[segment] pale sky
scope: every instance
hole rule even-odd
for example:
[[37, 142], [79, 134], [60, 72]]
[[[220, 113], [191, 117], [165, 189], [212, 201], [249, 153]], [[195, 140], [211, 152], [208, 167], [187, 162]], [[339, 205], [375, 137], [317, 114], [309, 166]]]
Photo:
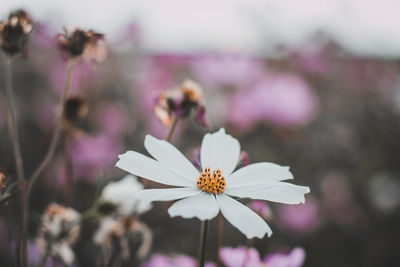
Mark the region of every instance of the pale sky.
[[207, 51], [226, 51], [268, 55], [274, 54], [277, 45], [295, 47], [309, 43], [310, 38], [319, 32], [332, 38], [350, 52], [367, 56], [400, 57], [400, 1], [396, 0], [236, 0], [136, 0], [115, 0], [111, 1], [99, 0], [1, 0], [0, 17], [5, 18], [10, 10], [22, 7], [27, 9], [39, 21], [51, 21], [55, 28], [79, 26], [95, 29], [105, 33], [112, 39], [128, 22], [136, 22], [142, 27], [145, 48], [154, 51], [176, 51], [180, 52]]

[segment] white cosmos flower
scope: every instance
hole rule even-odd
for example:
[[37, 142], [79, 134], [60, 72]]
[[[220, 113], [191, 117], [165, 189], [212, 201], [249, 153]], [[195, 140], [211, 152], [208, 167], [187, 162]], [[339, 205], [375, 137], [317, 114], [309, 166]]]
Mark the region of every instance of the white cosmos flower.
[[205, 135], [202, 142], [201, 151], [201, 164], [204, 171], [200, 173], [180, 151], [168, 142], [147, 135], [145, 141], [145, 147], [154, 159], [133, 151], [129, 151], [119, 156], [116, 166], [135, 175], [143, 177], [155, 182], [178, 187], [166, 189], [149, 189], [136, 192], [135, 197], [145, 201], [167, 201], [180, 199], [167, 210], [171, 217], [180, 216], [184, 218], [191, 218], [195, 217], [201, 220], [209, 220], [217, 216], [220, 211], [229, 222], [249, 238], [261, 238], [267, 233], [269, 237], [273, 233], [265, 221], [250, 209], [232, 197], [266, 200], [288, 204], [305, 203], [304, 195], [310, 191], [308, 187], [294, 185], [281, 181], [294, 178], [288, 168], [266, 162], [251, 164], [233, 172], [239, 159], [240, 145], [236, 139], [226, 133], [222, 127], [218, 132]]
[[138, 181], [137, 177], [131, 175], [127, 175], [120, 180], [110, 183], [104, 187], [100, 198], [105, 201], [113, 204], [118, 207], [118, 212], [123, 215], [128, 215], [134, 213], [141, 214], [150, 210], [152, 206], [149, 202], [145, 201], [141, 201], [132, 197], [137, 191], [144, 189], [143, 184]]

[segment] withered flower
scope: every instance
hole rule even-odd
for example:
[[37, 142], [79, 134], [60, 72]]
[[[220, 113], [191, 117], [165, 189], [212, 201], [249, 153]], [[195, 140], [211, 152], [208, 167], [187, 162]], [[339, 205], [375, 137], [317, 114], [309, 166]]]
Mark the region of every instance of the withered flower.
[[123, 217], [115, 218], [107, 217], [102, 219], [93, 239], [94, 243], [101, 247], [104, 257], [103, 261], [108, 262], [114, 250], [121, 251], [121, 255], [123, 259], [128, 259], [130, 256], [130, 246], [131, 242], [137, 233], [141, 235], [141, 242], [136, 254], [139, 259], [143, 259], [148, 253], [151, 247], [152, 241], [152, 233], [148, 226], [131, 216], [121, 216]]
[[65, 104], [64, 107], [64, 116], [65, 120], [69, 123], [75, 123], [83, 119], [87, 116], [89, 110], [86, 99], [82, 96], [72, 96], [67, 99]]
[[11, 56], [22, 51], [26, 48], [27, 42], [32, 31], [34, 27], [34, 22], [30, 17], [23, 9], [12, 12], [7, 20], [0, 22], [0, 41], [1, 49], [7, 54]]
[[198, 124], [208, 128], [208, 124], [205, 115], [205, 108], [202, 87], [197, 83], [187, 79], [180, 87], [177, 87], [170, 90], [161, 91], [158, 96], [154, 108], [155, 115], [160, 121], [160, 122], [166, 126], [171, 126], [173, 122], [174, 118], [188, 118], [194, 111], [194, 119]]
[[80, 230], [80, 214], [72, 208], [65, 207], [55, 203], [51, 203], [47, 208], [42, 218], [42, 225], [37, 242], [39, 246], [43, 251], [50, 247], [50, 254], [54, 257], [58, 258], [65, 263], [70, 264], [74, 261], [75, 257], [71, 247], [78, 239]]
[[104, 41], [104, 34], [97, 33], [92, 30], [86, 31], [80, 29], [76, 29], [69, 33], [67, 31], [63, 34], [58, 34], [56, 37], [56, 44], [59, 49], [64, 53], [68, 59], [83, 59], [84, 61], [95, 62], [100, 62], [104, 60], [106, 56], [107, 52]]

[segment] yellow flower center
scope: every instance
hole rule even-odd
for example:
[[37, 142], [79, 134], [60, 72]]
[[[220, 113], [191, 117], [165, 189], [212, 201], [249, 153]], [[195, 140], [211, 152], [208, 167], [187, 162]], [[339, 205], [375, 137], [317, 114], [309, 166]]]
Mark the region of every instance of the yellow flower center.
[[203, 191], [206, 192], [214, 194], [218, 194], [224, 192], [225, 186], [225, 178], [221, 175], [221, 171], [220, 169], [214, 170], [212, 174], [209, 167], [206, 167], [202, 173], [200, 175], [197, 180], [197, 187]]

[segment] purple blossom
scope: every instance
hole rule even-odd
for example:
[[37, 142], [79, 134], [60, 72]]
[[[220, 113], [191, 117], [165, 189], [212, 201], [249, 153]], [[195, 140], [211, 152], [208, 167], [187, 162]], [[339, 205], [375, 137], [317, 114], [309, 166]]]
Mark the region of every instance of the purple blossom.
[[228, 267], [261, 267], [262, 263], [258, 251], [254, 248], [247, 248], [243, 246], [239, 246], [241, 247], [234, 248], [226, 247], [221, 249], [220, 254], [221, 259], [224, 264]]
[[267, 76], [264, 80], [248, 90], [239, 92], [232, 98], [228, 115], [228, 120], [238, 127], [245, 128], [249, 127], [258, 122], [265, 121], [272, 123], [279, 126], [296, 126], [304, 124], [312, 118], [315, 112], [317, 104], [317, 100], [307, 83], [301, 77], [291, 74], [275, 74]]
[[129, 124], [128, 120], [127, 115], [118, 105], [110, 103], [106, 103], [108, 104], [103, 104], [96, 114], [96, 118], [95, 119], [98, 126], [102, 132], [108, 135], [113, 137], [117, 137], [123, 135], [128, 130], [127, 128]]
[[105, 168], [108, 168], [114, 165], [118, 158], [117, 156], [121, 151], [121, 145], [111, 137], [102, 133], [101, 135], [93, 136], [86, 135], [82, 136], [77, 136], [71, 140], [69, 147], [69, 154], [73, 163], [75, 176], [81, 177], [94, 178], [97, 172]]
[[305, 250], [299, 247], [295, 247], [291, 252], [287, 254], [281, 253], [274, 253], [266, 256], [263, 261], [267, 266], [272, 267], [301, 267], [303, 264], [305, 260]]
[[281, 253], [273, 253], [268, 255], [261, 261], [258, 251], [254, 248], [248, 248], [241, 246], [240, 247], [234, 248], [226, 247], [221, 249], [220, 254], [221, 259], [226, 266], [227, 267], [262, 267], [266, 266], [271, 267], [300, 267], [303, 265], [305, 258], [305, 253], [304, 249], [298, 247], [294, 248], [291, 252], [287, 254]]
[[208, 87], [234, 86], [236, 87], [245, 88], [258, 81], [263, 77], [265, 71], [264, 69], [264, 65], [261, 59], [241, 55], [227, 54], [210, 54], [200, 56], [192, 60], [191, 65], [192, 70], [198, 79]]
[[280, 205], [278, 211], [278, 215], [279, 225], [283, 228], [295, 233], [299, 234], [306, 233], [310, 232], [316, 229], [320, 222], [318, 202], [314, 199], [309, 196], [304, 204], [292, 205]]
[[251, 209], [259, 215], [266, 220], [271, 219], [272, 217], [272, 212], [270, 208], [265, 201], [257, 200], [253, 200], [255, 201], [250, 202], [248, 206]]
[[[149, 260], [142, 264], [142, 267], [197, 267], [197, 262], [194, 258], [184, 255], [177, 255], [172, 257], [161, 254], [153, 254]], [[205, 267], [215, 267], [215, 263], [207, 263], [206, 262]]]

